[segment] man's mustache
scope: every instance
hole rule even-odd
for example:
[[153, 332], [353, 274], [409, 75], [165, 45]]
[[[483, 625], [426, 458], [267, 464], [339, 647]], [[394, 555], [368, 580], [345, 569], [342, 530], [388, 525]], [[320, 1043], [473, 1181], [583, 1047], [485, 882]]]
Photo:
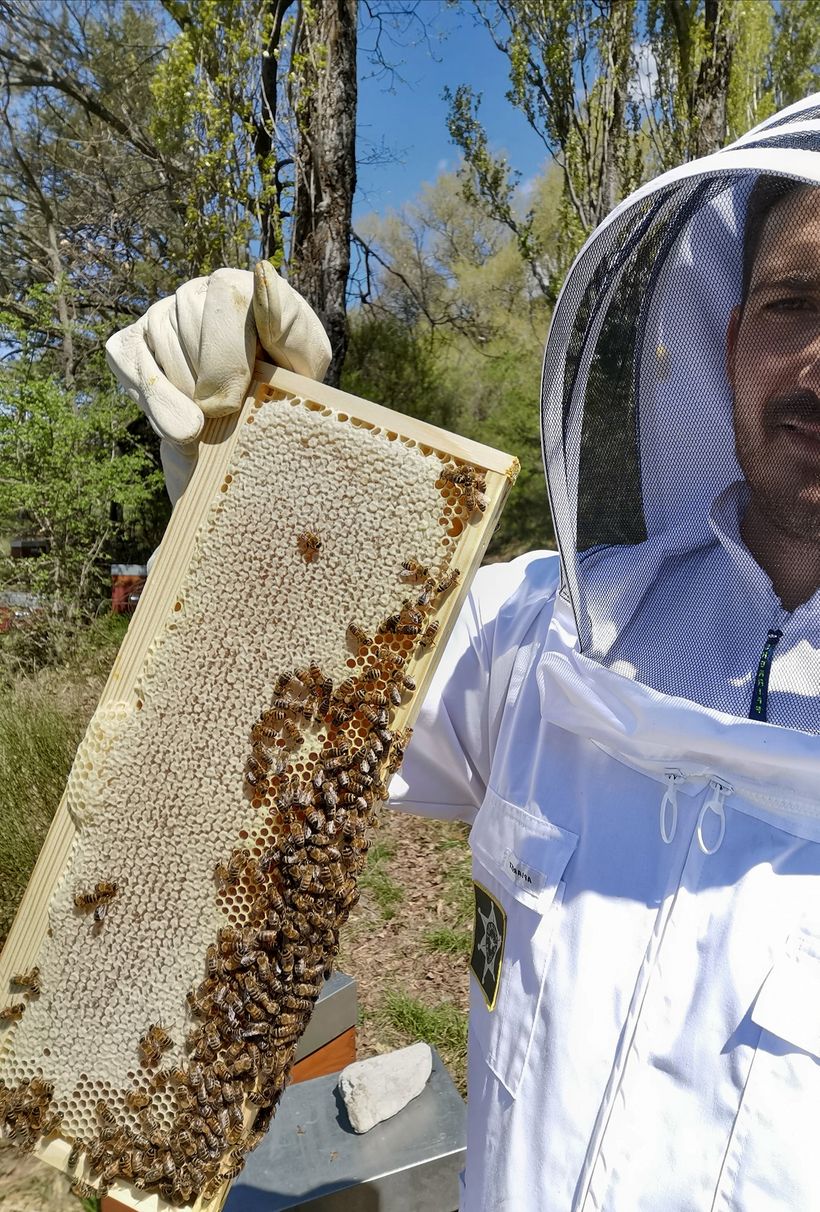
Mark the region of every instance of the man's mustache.
[[764, 410], [764, 424], [768, 427], [773, 428], [791, 425], [799, 426], [806, 423], [820, 426], [820, 398], [811, 388], [802, 388], [783, 393], [768, 400]]

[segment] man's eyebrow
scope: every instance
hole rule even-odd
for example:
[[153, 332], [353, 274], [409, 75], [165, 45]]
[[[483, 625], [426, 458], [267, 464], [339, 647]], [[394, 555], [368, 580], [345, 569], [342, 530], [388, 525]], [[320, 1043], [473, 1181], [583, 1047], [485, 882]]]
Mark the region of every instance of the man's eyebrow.
[[795, 273], [771, 278], [764, 277], [753, 282], [750, 293], [755, 294], [762, 290], [820, 291], [820, 275], [807, 273]]

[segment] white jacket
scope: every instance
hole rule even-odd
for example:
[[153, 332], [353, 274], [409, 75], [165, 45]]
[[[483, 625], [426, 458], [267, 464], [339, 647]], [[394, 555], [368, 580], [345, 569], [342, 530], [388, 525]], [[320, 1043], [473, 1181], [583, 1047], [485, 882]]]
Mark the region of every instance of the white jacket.
[[[607, 222], [622, 233], [617, 247], [588, 243], [557, 307], [545, 362], [544, 433], [552, 505], [562, 557], [539, 552], [481, 570], [424, 706], [391, 800], [408, 811], [470, 820], [477, 912], [469, 1039], [468, 1155], [461, 1212], [807, 1212], [820, 1207], [820, 733], [818, 597], [780, 621], [785, 640], [771, 663], [769, 723], [746, 718], [756, 663], [778, 601], [737, 535], [738, 473], [730, 445], [682, 489], [692, 497], [670, 508], [669, 471], [697, 458], [662, 403], [683, 400], [684, 355], [661, 331], [671, 332], [663, 278], [680, 301], [680, 268], [702, 264], [689, 246], [701, 217], [712, 232], [724, 221], [736, 261], [738, 200], [761, 167], [820, 181], [817, 152], [792, 151], [782, 132], [820, 136], [820, 97], [771, 120], [762, 135], [645, 187]], [[633, 352], [640, 421], [640, 487], [645, 537], [577, 549], [585, 475], [580, 415], [594, 366], [572, 329], [583, 321], [594, 340], [604, 321], [582, 300], [618, 300], [617, 263], [627, 225], [645, 221], [647, 200], [664, 205], [677, 185], [684, 191], [664, 268], [657, 250], [637, 322], [644, 344]], [[690, 360], [713, 385], [708, 398], [725, 411], [728, 394], [719, 369], [705, 370], [703, 348]], [[640, 366], [662, 347], [671, 348], [672, 368], [640, 381]], [[732, 439], [725, 414], [716, 423]], [[817, 727], [805, 727], [817, 707]]]

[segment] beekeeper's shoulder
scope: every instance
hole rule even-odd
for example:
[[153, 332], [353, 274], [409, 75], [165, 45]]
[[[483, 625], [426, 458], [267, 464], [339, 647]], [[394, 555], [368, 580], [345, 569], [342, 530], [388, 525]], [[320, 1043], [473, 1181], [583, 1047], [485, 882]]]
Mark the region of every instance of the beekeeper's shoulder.
[[491, 656], [516, 645], [530, 629], [538, 615], [546, 610], [549, 617], [560, 582], [560, 564], [557, 552], [544, 550], [525, 553], [509, 562], [486, 564], [477, 572], [460, 621], [465, 629], [482, 636]]

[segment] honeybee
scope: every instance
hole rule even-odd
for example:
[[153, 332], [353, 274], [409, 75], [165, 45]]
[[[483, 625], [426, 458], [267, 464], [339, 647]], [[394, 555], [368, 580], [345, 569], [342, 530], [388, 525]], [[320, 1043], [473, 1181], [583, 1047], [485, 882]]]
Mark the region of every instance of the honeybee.
[[464, 503], [469, 515], [471, 515], [478, 511], [483, 513], [486, 509], [486, 502], [482, 494], [476, 490], [476, 486], [468, 483], [464, 489]]
[[165, 1052], [173, 1046], [173, 1040], [166, 1030], [160, 1025], [151, 1025], [148, 1030], [148, 1034], [154, 1041], [161, 1052]]
[[40, 974], [40, 969], [36, 966], [26, 972], [17, 974], [11, 977], [11, 983], [22, 988], [28, 989], [32, 996], [39, 996], [41, 991]]
[[427, 578], [422, 586], [421, 590], [416, 600], [416, 606], [426, 607], [431, 601], [435, 592], [436, 584], [435, 579], [431, 578]]
[[96, 1199], [98, 1195], [98, 1190], [93, 1186], [82, 1179], [76, 1178], [70, 1187], [70, 1193], [82, 1200], [89, 1200]]
[[360, 648], [368, 645], [372, 643], [372, 638], [359, 626], [352, 621], [348, 623], [347, 632], [354, 642], [354, 644]]
[[90, 1149], [88, 1154], [89, 1164], [92, 1170], [96, 1170], [100, 1168], [107, 1151], [107, 1146], [105, 1142], [100, 1140], [96, 1140]]
[[432, 648], [435, 643], [435, 639], [440, 628], [440, 622], [437, 619], [429, 624], [422, 634], [419, 641], [422, 647], [427, 648]]
[[151, 1096], [147, 1091], [140, 1089], [133, 1089], [126, 1094], [125, 1101], [128, 1107], [134, 1111], [140, 1111], [148, 1107], [151, 1101]]
[[319, 536], [314, 532], [310, 530], [303, 530], [297, 538], [297, 547], [307, 563], [310, 563], [317, 559], [322, 546], [322, 542]]
[[214, 878], [223, 885], [235, 884], [240, 879], [249, 856], [249, 851], [245, 849], [234, 849], [226, 863], [218, 862], [214, 869]]
[[122, 1172], [119, 1159], [117, 1159], [102, 1170], [101, 1180], [103, 1184], [108, 1185], [112, 1183]]
[[149, 1030], [141, 1038], [139, 1042], [138, 1051], [140, 1062], [144, 1067], [154, 1067], [159, 1063], [162, 1054], [159, 1045]]
[[62, 1123], [63, 1115], [62, 1111], [54, 1111], [44, 1119], [40, 1127], [40, 1131], [43, 1136], [47, 1136], [52, 1135], [58, 1131]]
[[101, 1099], [96, 1102], [95, 1111], [102, 1124], [109, 1126], [116, 1124], [116, 1118], [111, 1108], [106, 1100]]
[[254, 744], [263, 741], [275, 741], [278, 736], [278, 729], [268, 722], [258, 721], [253, 727], [251, 731], [251, 739]]
[[75, 907], [82, 910], [90, 910], [105, 902], [111, 901], [118, 891], [118, 883], [107, 881], [99, 881], [91, 892], [80, 892], [75, 895], [74, 900]]
[[288, 743], [292, 745], [298, 745], [302, 743], [304, 739], [303, 735], [298, 729], [294, 722], [288, 718], [283, 721], [282, 729]]
[[460, 576], [460, 570], [457, 568], [453, 568], [442, 578], [437, 587], [437, 593], [442, 594], [447, 592], [458, 580]]
[[230, 1071], [233, 1078], [238, 1079], [244, 1076], [252, 1073], [254, 1067], [252, 1059], [249, 1055], [239, 1055], [234, 1061], [230, 1067]]
[[54, 1092], [54, 1083], [35, 1076], [29, 1083], [29, 1089], [30, 1093], [37, 1097], [44, 1099], [52, 1099]]
[[67, 1163], [67, 1169], [72, 1170], [76, 1168], [78, 1162], [83, 1149], [82, 1143], [79, 1139], [75, 1139], [72, 1144]]
[[421, 580], [427, 577], [429, 570], [427, 566], [422, 564], [416, 560], [411, 558], [402, 563], [402, 573], [410, 578], [414, 580]]
[[17, 1003], [12, 1003], [0, 1010], [0, 1022], [7, 1022], [18, 1021], [22, 1016], [25, 1010], [25, 1003], [19, 1002]]

